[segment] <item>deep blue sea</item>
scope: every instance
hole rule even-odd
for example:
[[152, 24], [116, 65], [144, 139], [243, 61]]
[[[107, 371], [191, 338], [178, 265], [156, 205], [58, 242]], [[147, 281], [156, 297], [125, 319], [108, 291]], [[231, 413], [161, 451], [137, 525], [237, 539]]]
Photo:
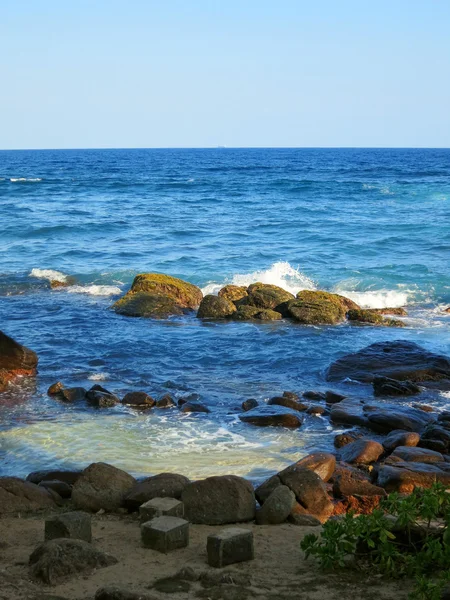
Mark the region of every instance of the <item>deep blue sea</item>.
[[[450, 315], [442, 311], [450, 302], [450, 150], [326, 149], [219, 149], [0, 151], [0, 329], [36, 351], [40, 358], [37, 383], [11, 389], [0, 398], [0, 474], [25, 475], [36, 468], [82, 466], [101, 459], [138, 474], [175, 471], [196, 477], [230, 472], [258, 479], [314, 448], [328, 448], [336, 432], [325, 418], [308, 416], [301, 430], [260, 429], [240, 423], [237, 410], [243, 400], [252, 397], [262, 401], [285, 390], [329, 389], [323, 375], [327, 366], [339, 356], [379, 340], [410, 339], [434, 351], [450, 354]], [[407, 306], [406, 328], [401, 330], [344, 324], [332, 327], [307, 327], [289, 323], [200, 322], [193, 315], [161, 321], [127, 318], [108, 309], [130, 285], [136, 273], [155, 271], [181, 277], [212, 293], [226, 283], [249, 284], [257, 280], [276, 284], [295, 292], [301, 289], [326, 289], [349, 296], [365, 307]], [[81, 406], [64, 406], [46, 396], [47, 386], [56, 381], [89, 387], [97, 381], [120, 395], [132, 390], [144, 390], [157, 397], [169, 391], [177, 398], [195, 391], [212, 410], [208, 415], [184, 415], [175, 411], [139, 413], [124, 407], [98, 411]], [[354, 396], [371, 396], [367, 385], [332, 386]], [[75, 286], [51, 291], [49, 279], [75, 276]], [[427, 399], [441, 406], [450, 401], [448, 392]]]

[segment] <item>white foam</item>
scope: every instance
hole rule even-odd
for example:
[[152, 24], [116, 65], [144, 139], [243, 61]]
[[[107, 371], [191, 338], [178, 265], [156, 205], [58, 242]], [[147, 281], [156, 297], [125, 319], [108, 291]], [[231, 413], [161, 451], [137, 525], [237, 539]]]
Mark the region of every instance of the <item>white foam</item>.
[[121, 289], [119, 287], [110, 285], [92, 285], [84, 286], [77, 285], [66, 288], [67, 293], [79, 293], [91, 295], [96, 296], [110, 296], [117, 295], [121, 293]]
[[392, 308], [401, 307], [407, 305], [409, 296], [408, 292], [391, 290], [377, 290], [360, 292], [345, 290], [335, 289], [334, 292], [351, 299], [363, 308]]
[[271, 265], [270, 269], [257, 271], [247, 274], [237, 274], [232, 277], [231, 280], [220, 283], [212, 282], [206, 285], [202, 290], [204, 295], [217, 293], [224, 285], [231, 284], [241, 286], [248, 286], [253, 283], [258, 282], [269, 284], [276, 285], [294, 294], [301, 290], [314, 290], [316, 287], [313, 281], [297, 269], [293, 267], [287, 262], [278, 262]]
[[10, 178], [10, 182], [39, 182], [43, 180], [40, 178]]
[[65, 282], [67, 281], [67, 276], [62, 273], [55, 270], [47, 269], [43, 269], [33, 268], [29, 276], [41, 279], [46, 279], [50, 281], [54, 281]]
[[102, 373], [95, 373], [88, 376], [88, 380], [97, 381], [104, 381], [110, 378], [110, 374], [105, 372], [104, 373], [100, 372]]

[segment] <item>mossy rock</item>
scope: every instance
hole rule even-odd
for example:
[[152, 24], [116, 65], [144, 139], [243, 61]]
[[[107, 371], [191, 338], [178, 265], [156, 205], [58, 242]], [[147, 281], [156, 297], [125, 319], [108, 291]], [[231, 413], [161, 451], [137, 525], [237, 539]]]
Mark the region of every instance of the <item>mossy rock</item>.
[[234, 312], [236, 312], [236, 307], [231, 300], [210, 294], [203, 298], [200, 304], [197, 315], [198, 318], [203, 318], [222, 319], [231, 317]]
[[407, 313], [408, 314], [405, 308], [401, 307], [396, 307], [392, 308], [369, 309], [373, 312], [383, 315], [388, 315], [407, 316]]
[[203, 297], [201, 290], [197, 286], [174, 277], [162, 274], [152, 273], [140, 274], [135, 277], [131, 289], [129, 293], [147, 292], [153, 294], [163, 295], [174, 299], [180, 308], [185, 308], [194, 309], [198, 307]]
[[115, 303], [112, 308], [119, 314], [134, 317], [159, 318], [166, 318], [172, 315], [179, 315], [183, 314], [183, 310], [174, 298], [164, 295], [142, 292], [136, 293], [129, 293]]
[[239, 304], [242, 305], [254, 306], [263, 309], [276, 310], [278, 306], [286, 302], [295, 298], [291, 293], [277, 286], [269, 284], [258, 284], [252, 284], [248, 289], [248, 296], [243, 299]]
[[225, 286], [218, 292], [218, 296], [224, 298], [233, 302], [236, 302], [241, 300], [247, 296], [247, 288], [243, 286], [230, 285]]
[[386, 318], [381, 314], [372, 310], [364, 309], [357, 310], [352, 310], [348, 311], [347, 316], [348, 320], [363, 323], [380, 326], [399, 327], [404, 327], [405, 325], [402, 321], [393, 319]]
[[238, 306], [237, 311], [233, 313], [231, 318], [238, 321], [245, 320], [250, 320], [254, 318], [258, 314], [261, 312], [261, 309], [253, 306], [241, 305], [243, 306]]
[[336, 324], [344, 320], [347, 312], [351, 307], [358, 307], [353, 301], [340, 295], [322, 291], [317, 291], [303, 290], [297, 294], [297, 298], [280, 307], [279, 310], [296, 321], [303, 324]]
[[268, 309], [264, 309], [255, 314], [253, 318], [258, 320], [267, 321], [281, 320], [282, 319], [282, 315], [280, 313], [273, 310]]

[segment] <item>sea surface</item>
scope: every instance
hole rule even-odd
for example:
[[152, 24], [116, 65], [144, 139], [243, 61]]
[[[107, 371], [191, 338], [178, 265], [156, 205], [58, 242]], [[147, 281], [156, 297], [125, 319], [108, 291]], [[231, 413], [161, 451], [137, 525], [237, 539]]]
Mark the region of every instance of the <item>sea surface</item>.
[[[44, 467], [80, 467], [101, 459], [140, 475], [174, 470], [195, 478], [224, 473], [244, 475], [257, 481], [315, 448], [330, 448], [336, 431], [325, 418], [308, 416], [301, 430], [263, 429], [242, 424], [238, 418], [240, 403], [250, 397], [263, 402], [280, 392], [331, 389], [324, 379], [325, 368], [338, 357], [380, 340], [407, 339], [450, 356], [450, 315], [442, 312], [450, 303], [450, 150], [415, 149], [220, 149], [0, 151], [0, 329], [36, 351], [40, 358], [37, 382], [25, 382], [0, 396], [0, 474], [22, 475]], [[401, 330], [345, 324], [331, 327], [300, 326], [292, 323], [202, 322], [193, 315], [160, 321], [122, 317], [109, 309], [113, 301], [128, 289], [136, 273], [157, 271], [186, 279], [211, 294], [227, 283], [248, 284], [258, 280], [279, 285], [295, 293], [302, 289], [324, 289], [346, 295], [365, 307], [407, 306], [407, 327]], [[210, 414], [184, 415], [175, 410], [139, 412], [123, 407], [97, 411], [82, 405], [64, 405], [46, 396], [47, 387], [59, 379], [67, 385], [88, 387], [98, 382], [119, 395], [141, 389], [157, 397], [169, 392], [178, 398], [195, 392], [211, 410]], [[369, 386], [345, 384], [330, 386], [352, 396], [371, 397]], [[440, 409], [450, 402], [449, 393], [437, 393], [426, 399]], [[49, 280], [76, 277], [74, 286], [51, 290]]]

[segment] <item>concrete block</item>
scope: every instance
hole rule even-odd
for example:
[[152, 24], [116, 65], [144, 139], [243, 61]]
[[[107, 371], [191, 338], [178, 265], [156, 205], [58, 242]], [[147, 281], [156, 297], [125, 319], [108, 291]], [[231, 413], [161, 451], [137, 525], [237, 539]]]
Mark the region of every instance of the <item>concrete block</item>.
[[82, 541], [91, 542], [92, 537], [91, 528], [91, 516], [85, 512], [79, 511], [73, 511], [75, 512], [64, 513], [50, 518], [45, 521], [45, 540], [50, 540], [58, 538], [66, 538], [84, 540]]
[[251, 530], [236, 528], [227, 528], [218, 533], [209, 535], [207, 539], [207, 549], [208, 565], [215, 567], [223, 567], [234, 563], [252, 560], [254, 556], [253, 534]]
[[173, 498], [165, 497], [167, 498], [154, 498], [146, 502], [140, 506], [139, 510], [141, 522], [146, 522], [160, 516], [172, 516], [182, 518], [184, 515], [184, 506], [182, 502]]
[[174, 516], [159, 516], [141, 525], [141, 539], [144, 546], [163, 553], [167, 553], [179, 548], [188, 547], [189, 539], [189, 522]]

